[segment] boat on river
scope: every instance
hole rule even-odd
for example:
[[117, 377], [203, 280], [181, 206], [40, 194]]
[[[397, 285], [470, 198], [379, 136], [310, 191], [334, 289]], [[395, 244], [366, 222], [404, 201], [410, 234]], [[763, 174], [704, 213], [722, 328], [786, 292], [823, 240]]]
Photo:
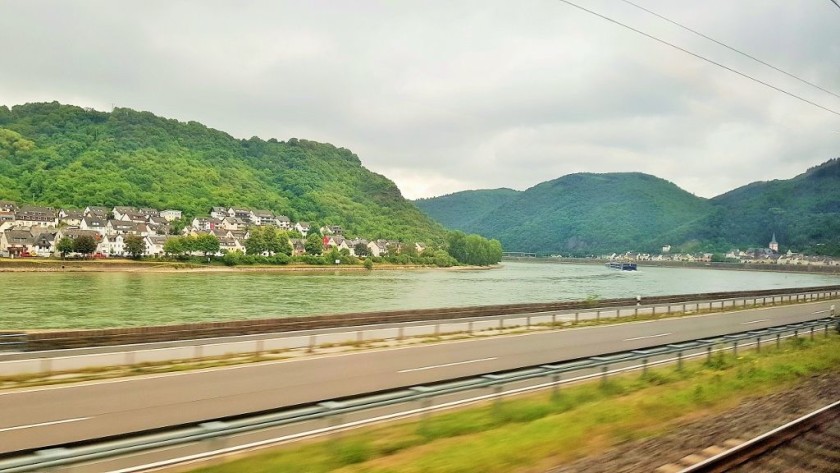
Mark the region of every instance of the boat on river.
[[626, 271], [637, 271], [637, 263], [621, 262], [611, 262], [613, 261], [606, 263], [606, 267], [617, 270]]

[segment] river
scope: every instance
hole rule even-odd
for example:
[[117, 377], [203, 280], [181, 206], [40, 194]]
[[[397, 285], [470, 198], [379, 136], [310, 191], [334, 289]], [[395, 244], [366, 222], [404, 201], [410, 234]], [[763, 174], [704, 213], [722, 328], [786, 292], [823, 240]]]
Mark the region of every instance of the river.
[[145, 273], [141, 272], [73, 273], [0, 273], [0, 330], [118, 327], [387, 310], [542, 302], [596, 298], [608, 298], [799, 287], [840, 284], [840, 276], [781, 272], [757, 272], [678, 268], [642, 267], [636, 272], [621, 272], [594, 265], [505, 262], [501, 268], [485, 270], [399, 270], [300, 274], [236, 272], [214, 273]]

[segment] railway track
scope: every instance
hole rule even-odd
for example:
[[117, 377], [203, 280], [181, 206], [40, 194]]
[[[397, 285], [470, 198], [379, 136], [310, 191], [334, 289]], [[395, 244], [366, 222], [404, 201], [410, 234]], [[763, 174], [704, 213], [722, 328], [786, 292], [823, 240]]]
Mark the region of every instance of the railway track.
[[785, 425], [747, 441], [731, 439], [720, 445], [711, 446], [698, 453], [684, 457], [679, 464], [668, 464], [655, 470], [660, 473], [697, 473], [730, 472], [750, 473], [757, 472], [776, 472], [783, 473], [800, 472], [817, 473], [840, 472], [840, 400], [830, 405], [799, 418]]

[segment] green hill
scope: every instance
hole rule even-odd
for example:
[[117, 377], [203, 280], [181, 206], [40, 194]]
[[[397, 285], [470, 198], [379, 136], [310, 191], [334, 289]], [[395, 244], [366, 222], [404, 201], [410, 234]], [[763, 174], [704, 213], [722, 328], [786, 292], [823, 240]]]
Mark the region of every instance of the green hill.
[[720, 209], [717, 219], [726, 223], [719, 228], [722, 240], [764, 246], [775, 232], [783, 250], [806, 251], [810, 253], [840, 255], [840, 158], [835, 158], [791, 179], [752, 183], [711, 199]]
[[342, 147], [291, 138], [287, 141], [252, 139], [240, 140], [195, 122], [185, 123], [121, 107], [107, 113], [52, 102], [0, 108], [0, 199], [53, 206], [122, 205], [181, 209], [188, 215], [206, 215], [212, 206], [238, 205], [271, 210], [297, 220], [343, 226], [349, 234], [367, 237], [438, 242], [443, 240], [444, 230], [403, 197], [393, 182], [364, 168], [356, 155]]
[[574, 174], [540, 184], [523, 192], [469, 191], [416, 202], [430, 216], [450, 228], [477, 233], [500, 240], [506, 251], [523, 251], [544, 254], [592, 254], [631, 251], [658, 252], [662, 245], [672, 245], [676, 251], [707, 251], [724, 252], [730, 248], [765, 247], [774, 232], [783, 250], [840, 256], [840, 157], [811, 169], [792, 179], [753, 183], [709, 200], [697, 197], [662, 179], [640, 173]]
[[471, 228], [478, 222], [485, 218], [487, 214], [517, 197], [521, 193], [512, 189], [502, 188], [490, 190], [469, 190], [433, 198], [419, 199], [413, 202], [418, 208], [446, 227], [471, 232]]
[[[660, 243], [660, 235], [701, 217], [711, 211], [711, 206], [707, 200], [696, 197], [667, 181], [643, 173], [583, 174], [570, 175], [540, 184], [525, 191], [499, 199], [500, 205], [495, 209], [483, 212], [483, 217], [464, 226], [453, 227], [500, 240], [506, 251], [524, 251], [542, 253], [581, 254], [635, 250], [652, 250]], [[458, 208], [448, 208], [449, 215], [468, 212]], [[465, 208], [483, 208], [479, 205], [470, 205]], [[437, 219], [437, 214], [430, 212], [430, 216]], [[461, 197], [474, 197], [471, 193]], [[420, 208], [432, 208], [428, 204]]]

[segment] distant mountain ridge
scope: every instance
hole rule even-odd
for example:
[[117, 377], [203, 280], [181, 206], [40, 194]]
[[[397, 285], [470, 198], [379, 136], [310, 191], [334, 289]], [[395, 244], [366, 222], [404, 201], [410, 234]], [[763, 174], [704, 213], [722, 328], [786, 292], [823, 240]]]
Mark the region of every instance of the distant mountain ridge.
[[52, 102], [0, 107], [0, 199], [58, 207], [82, 207], [90, 205], [171, 208], [185, 211], [188, 216], [207, 215], [213, 206], [243, 206], [269, 210], [288, 216], [293, 221], [305, 221], [323, 225], [341, 225], [348, 234], [370, 238], [400, 239], [431, 243], [444, 241], [444, 230], [405, 199], [392, 181], [363, 167], [358, 157], [349, 150], [322, 143], [292, 138], [287, 141], [252, 139], [242, 140], [195, 122], [182, 122], [124, 108], [103, 112]]
[[784, 248], [821, 254], [840, 254], [840, 157], [827, 162], [791, 179], [752, 183], [711, 199], [700, 198], [663, 179], [641, 173], [573, 174], [539, 184], [524, 191], [499, 190], [469, 191], [415, 201], [419, 208], [446, 227], [500, 239], [506, 251], [522, 251], [546, 254], [585, 254], [633, 251], [657, 252], [665, 245], [672, 245], [677, 250], [722, 252], [732, 247], [765, 247], [774, 232]]

